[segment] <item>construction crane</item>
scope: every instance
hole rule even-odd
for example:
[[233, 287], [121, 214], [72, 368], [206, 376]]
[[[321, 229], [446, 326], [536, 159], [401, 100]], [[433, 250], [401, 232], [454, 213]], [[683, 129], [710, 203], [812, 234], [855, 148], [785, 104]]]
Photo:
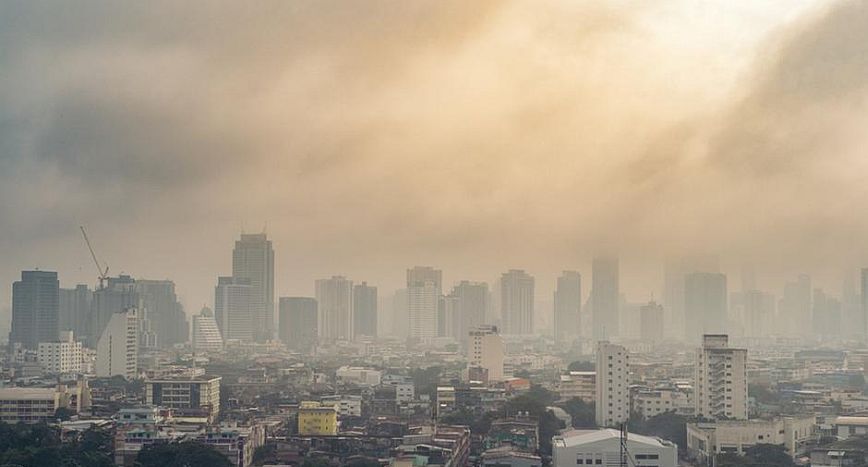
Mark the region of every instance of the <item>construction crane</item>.
[[99, 289], [103, 289], [106, 281], [108, 277], [108, 273], [109, 269], [107, 264], [104, 269], [102, 268], [89, 239], [84, 226], [80, 226], [80, 229], [98, 272]]

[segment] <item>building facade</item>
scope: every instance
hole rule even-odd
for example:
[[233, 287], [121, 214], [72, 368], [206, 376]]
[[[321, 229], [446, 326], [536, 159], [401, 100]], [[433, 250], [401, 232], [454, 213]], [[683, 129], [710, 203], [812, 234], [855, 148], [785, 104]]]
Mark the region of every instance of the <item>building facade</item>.
[[21, 271], [21, 280], [13, 282], [12, 295], [12, 320], [9, 340], [10, 344], [20, 343], [25, 349], [36, 350], [40, 342], [49, 342], [57, 339], [59, 328], [59, 280], [56, 272], [42, 271]]
[[378, 335], [377, 325], [378, 315], [377, 311], [378, 303], [378, 296], [377, 287], [369, 286], [365, 281], [360, 284], [356, 284], [353, 288], [353, 303], [354, 337], [362, 336], [375, 337]]
[[557, 285], [554, 294], [554, 334], [555, 340], [559, 342], [570, 341], [580, 335], [580, 327], [581, 305], [582, 298], [581, 291], [581, 275], [575, 271], [564, 271], [561, 276], [557, 279]]
[[617, 258], [603, 257], [593, 258], [592, 265], [592, 273], [591, 306], [593, 331], [592, 335], [595, 340], [605, 340], [618, 335], [620, 322], [619, 315], [620, 288], [619, 279], [619, 262]]
[[240, 240], [236, 241], [233, 255], [232, 276], [236, 278], [248, 278], [251, 289], [250, 298], [250, 311], [253, 336], [256, 342], [262, 342], [273, 338], [274, 326], [274, 252], [271, 242], [265, 233], [259, 234], [241, 234]]
[[502, 339], [496, 326], [482, 325], [469, 332], [468, 365], [468, 372], [475, 368], [479, 368], [484, 369], [487, 376], [487, 381], [502, 381], [504, 377], [504, 352]]
[[353, 309], [352, 298], [353, 282], [342, 276], [334, 276], [329, 279], [323, 279], [315, 281], [316, 299], [318, 306], [318, 315], [319, 335], [321, 339], [332, 341], [337, 340], [351, 340], [354, 334], [353, 325]]
[[629, 354], [623, 346], [612, 344], [606, 341], [602, 341], [597, 344], [596, 353], [596, 424], [601, 427], [617, 427], [626, 422], [630, 416], [629, 365]]
[[122, 376], [126, 378], [134, 378], [138, 376], [137, 360], [138, 356], [138, 330], [137, 309], [133, 308], [128, 309], [113, 314], [98, 340], [95, 367], [95, 372], [98, 377]]
[[534, 333], [534, 298], [535, 278], [522, 270], [511, 270], [502, 274], [500, 283], [501, 291], [501, 316], [503, 324], [503, 333], [509, 335], [528, 335]]
[[208, 307], [203, 307], [199, 314], [192, 318], [192, 346], [194, 350], [207, 352], [223, 350], [223, 341], [221, 333], [213, 312]]
[[250, 343], [254, 338], [253, 315], [253, 295], [254, 291], [248, 278], [227, 277], [218, 277], [218, 283], [215, 289], [215, 318], [224, 341], [231, 340], [238, 340]]
[[702, 347], [697, 351], [694, 388], [695, 413], [699, 418], [714, 419], [723, 418], [741, 420], [748, 419], [747, 349], [729, 348], [727, 335], [704, 335]]

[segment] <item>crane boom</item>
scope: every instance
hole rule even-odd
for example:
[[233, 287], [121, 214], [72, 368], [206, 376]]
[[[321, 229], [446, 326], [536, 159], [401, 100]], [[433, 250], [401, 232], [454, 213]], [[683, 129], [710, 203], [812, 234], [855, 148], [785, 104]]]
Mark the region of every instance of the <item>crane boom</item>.
[[98, 260], [94, 250], [86, 232], [84, 226], [80, 226], [80, 229], [98, 272], [99, 287], [100, 289], [104, 288], [104, 283], [107, 278], [109, 269], [107, 265], [104, 270], [102, 268]]

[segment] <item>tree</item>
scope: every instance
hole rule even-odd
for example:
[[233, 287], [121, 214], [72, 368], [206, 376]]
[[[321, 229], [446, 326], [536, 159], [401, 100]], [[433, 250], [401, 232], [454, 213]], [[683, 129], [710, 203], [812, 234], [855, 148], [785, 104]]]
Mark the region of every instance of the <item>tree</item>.
[[572, 361], [568, 366], [568, 371], [595, 371], [595, 363], [591, 361]]
[[63, 421], [69, 421], [74, 414], [75, 416], [75, 412], [68, 408], [64, 407], [60, 407], [56, 409], [54, 416], [56, 420], [57, 419]]
[[646, 420], [636, 417], [632, 417], [628, 425], [631, 431], [645, 435], [654, 436], [671, 441], [683, 448], [687, 446], [687, 434], [686, 430], [687, 420], [684, 416], [678, 414], [672, 411], [656, 415]]
[[784, 446], [771, 444], [758, 444], [746, 449], [744, 455], [730, 454], [724, 454], [718, 455], [716, 464], [720, 467], [750, 467], [754, 466], [771, 467], [794, 467], [795, 465], [792, 459], [786, 451]]
[[595, 405], [592, 401], [590, 403], [578, 398], [573, 398], [560, 405], [572, 418], [572, 426], [575, 428], [596, 428], [596, 418]]
[[169, 466], [188, 467], [232, 467], [231, 462], [222, 454], [210, 446], [197, 442], [189, 441], [185, 442], [162, 443], [149, 445], [141, 450], [136, 459], [135, 467], [165, 467]]

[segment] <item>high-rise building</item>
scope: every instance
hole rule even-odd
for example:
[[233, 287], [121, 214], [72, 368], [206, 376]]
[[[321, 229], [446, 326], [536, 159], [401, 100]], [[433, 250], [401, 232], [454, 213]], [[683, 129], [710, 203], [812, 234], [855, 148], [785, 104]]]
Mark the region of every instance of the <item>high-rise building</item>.
[[498, 332], [497, 327], [488, 325], [481, 325], [469, 332], [468, 361], [468, 374], [473, 374], [475, 369], [481, 369], [487, 376], [487, 381], [499, 381], [503, 380], [504, 374], [504, 353], [502, 339]]
[[721, 273], [694, 272], [685, 276], [685, 295], [686, 331], [685, 336], [688, 341], [696, 342], [705, 334], [718, 334], [726, 331], [727, 319], [727, 280], [725, 275]]
[[282, 342], [289, 348], [302, 351], [309, 351], [316, 345], [318, 334], [318, 305], [316, 299], [309, 297], [280, 297], [279, 302], [279, 336]]
[[764, 337], [770, 334], [775, 312], [775, 298], [772, 294], [756, 290], [749, 290], [743, 293], [743, 319], [745, 330], [744, 334], [749, 337]]
[[233, 256], [232, 277], [249, 279], [251, 288], [251, 299], [250, 303], [252, 327], [254, 338], [258, 343], [273, 338], [274, 322], [274, 252], [265, 232], [260, 234], [242, 234], [240, 240], [236, 241]]
[[486, 323], [486, 312], [488, 308], [489, 296], [489, 288], [487, 283], [481, 282], [462, 281], [454, 286], [450, 295], [451, 319], [454, 329], [451, 335], [464, 342], [469, 332]]
[[521, 270], [511, 270], [502, 274], [500, 282], [501, 294], [501, 312], [504, 334], [513, 335], [523, 335], [534, 334], [534, 294], [535, 282], [534, 277]]
[[88, 335], [88, 324], [89, 316], [92, 310], [93, 295], [93, 291], [89, 290], [88, 286], [79, 284], [73, 289], [59, 289], [59, 327], [61, 331], [68, 330], [73, 331], [74, 335], [79, 337]]
[[40, 271], [22, 271], [21, 280], [13, 283], [12, 312], [11, 332], [9, 339], [11, 344], [20, 343], [27, 349], [36, 350], [40, 342], [46, 342], [56, 340], [59, 332], [59, 280], [56, 272]]
[[575, 271], [564, 271], [561, 276], [557, 279], [557, 286], [554, 293], [554, 334], [555, 340], [560, 342], [569, 341], [580, 335], [581, 293], [581, 275]]
[[50, 342], [40, 342], [38, 348], [38, 362], [45, 373], [63, 375], [70, 374], [77, 374], [82, 372], [82, 343], [75, 341], [73, 331], [60, 331], [58, 339]]
[[318, 321], [320, 338], [328, 340], [351, 340], [353, 336], [353, 314], [352, 294], [353, 282], [342, 276], [334, 276], [329, 279], [323, 279], [315, 281], [316, 297], [318, 305], [319, 317]]
[[141, 301], [139, 307], [140, 314], [139, 319], [148, 319], [150, 330], [154, 333], [157, 347], [166, 348], [187, 342], [189, 334], [189, 327], [185, 312], [176, 295], [174, 282], [169, 280], [156, 280], [136, 279], [135, 284], [135, 289]]
[[439, 328], [438, 321], [440, 298], [442, 294], [442, 271], [429, 267], [418, 266], [407, 270], [408, 322], [409, 337], [417, 339], [428, 339], [437, 337]]
[[220, 351], [223, 347], [223, 339], [218, 325], [212, 310], [204, 306], [200, 313], [192, 318], [192, 334], [191, 339], [193, 349], [201, 352]]
[[137, 310], [131, 307], [127, 309], [113, 314], [103, 331], [96, 346], [97, 351], [96, 355], [95, 370], [97, 377], [103, 377], [122, 376], [126, 378], [137, 378], [138, 334]]
[[663, 304], [666, 317], [668, 337], [683, 338], [686, 327], [685, 304], [685, 278], [687, 274], [698, 272], [720, 272], [719, 260], [716, 256], [706, 255], [694, 256], [667, 260], [664, 267], [664, 289]]
[[612, 344], [606, 341], [599, 341], [596, 348], [596, 424], [601, 427], [617, 427], [628, 420], [630, 413], [629, 369], [630, 365], [628, 352], [623, 346]]
[[[107, 284], [94, 292], [91, 312], [85, 342], [88, 347], [95, 348], [107, 325], [116, 313], [122, 312], [128, 308], [139, 308], [139, 296], [135, 289], [135, 280], [128, 275], [121, 275], [117, 277], [108, 278]], [[147, 319], [140, 320], [137, 313], [137, 322]]]
[[648, 342], [659, 342], [664, 340], [664, 327], [665, 319], [663, 306], [652, 301], [640, 307], [640, 335], [642, 340]]
[[224, 341], [233, 340], [239, 340], [247, 342], [253, 341], [254, 335], [252, 301], [253, 290], [249, 278], [229, 277], [219, 277], [215, 292], [215, 317]]
[[375, 337], [378, 335], [377, 324], [378, 315], [377, 310], [378, 301], [377, 296], [377, 287], [367, 285], [366, 281], [353, 287], [353, 309], [354, 331], [355, 336], [364, 336]]
[[813, 295], [813, 331], [815, 335], [828, 339], [833, 339], [841, 336], [842, 330], [842, 311], [841, 302], [837, 299], [827, 294], [820, 288], [815, 288]]
[[599, 257], [592, 260], [592, 280], [591, 299], [593, 334], [594, 340], [606, 340], [619, 334], [619, 305], [620, 297], [619, 274], [619, 262], [617, 258], [609, 258]]
[[863, 268], [861, 271], [860, 284], [861, 282], [861, 319], [859, 323], [861, 325], [860, 332], [862, 336], [868, 336], [868, 268]]
[[697, 353], [694, 390], [695, 415], [701, 418], [717, 419], [721, 418], [742, 420], [748, 417], [748, 397], [746, 363], [748, 352], [744, 349], [737, 349], [728, 347], [728, 336], [723, 334], [703, 335], [702, 346]]
[[789, 281], [785, 283], [782, 297], [779, 303], [778, 311], [779, 315], [778, 320], [784, 327], [783, 331], [791, 335], [806, 336], [813, 334], [812, 329], [812, 288], [810, 275], [800, 274], [795, 281]]

